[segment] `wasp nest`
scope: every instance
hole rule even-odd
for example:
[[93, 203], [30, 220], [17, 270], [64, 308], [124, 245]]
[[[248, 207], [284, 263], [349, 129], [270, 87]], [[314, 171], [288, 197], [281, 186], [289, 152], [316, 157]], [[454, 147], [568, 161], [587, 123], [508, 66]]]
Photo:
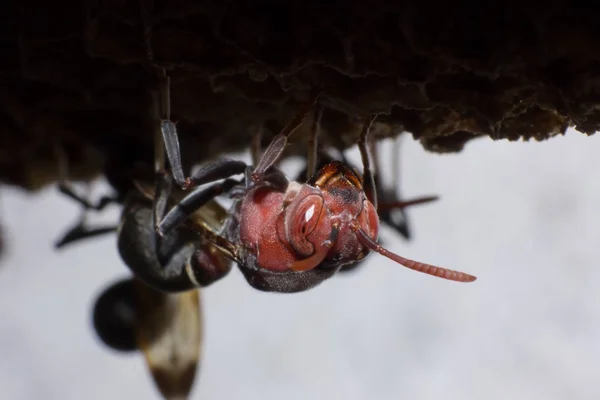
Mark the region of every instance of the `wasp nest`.
[[290, 118], [313, 86], [323, 90], [322, 141], [342, 148], [355, 141], [350, 118], [381, 112], [380, 122], [389, 128], [377, 130], [383, 136], [408, 131], [430, 151], [459, 151], [468, 140], [484, 135], [497, 139], [546, 139], [572, 126], [589, 135], [600, 126], [598, 104], [600, 81], [600, 27], [596, 2], [580, 9], [570, 1], [426, 1], [351, 0], [326, 2], [307, 0], [271, 1], [210, 1], [188, 0], [167, 1], [67, 0], [55, 2], [10, 0], [2, 7], [6, 17], [0, 29], [2, 44], [0, 101], [1, 123], [0, 172], [3, 181], [33, 189], [56, 179], [55, 147], [58, 142], [68, 152], [71, 177], [84, 179], [100, 172], [107, 158], [121, 160], [125, 166], [152, 156], [152, 141], [149, 90], [156, 77], [150, 65], [164, 67], [171, 78], [172, 115], [180, 127], [186, 163], [249, 146], [252, 133], [261, 122], [267, 129], [266, 142]]

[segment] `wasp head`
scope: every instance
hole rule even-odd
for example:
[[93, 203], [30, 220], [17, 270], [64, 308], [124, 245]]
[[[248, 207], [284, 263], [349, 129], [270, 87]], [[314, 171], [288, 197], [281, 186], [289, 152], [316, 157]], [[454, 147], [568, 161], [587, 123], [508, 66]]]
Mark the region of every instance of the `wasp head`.
[[299, 272], [315, 270], [335, 270], [345, 265], [352, 264], [364, 259], [371, 251], [375, 251], [408, 268], [455, 281], [469, 282], [475, 280], [474, 276], [403, 258], [381, 247], [377, 242], [379, 230], [379, 219], [376, 208], [366, 196], [360, 176], [340, 161], [333, 161], [322, 168], [306, 183], [290, 182], [284, 190], [277, 190], [270, 186], [258, 186], [248, 191], [240, 206], [240, 237], [245, 248], [255, 255], [258, 268], [272, 272]]
[[379, 226], [379, 220], [376, 209], [364, 193], [361, 178], [354, 171], [344, 164], [338, 161], [333, 161], [326, 165], [313, 177], [309, 180], [308, 184], [319, 189], [323, 195], [325, 206], [328, 211], [330, 224], [338, 230], [337, 240], [331, 248], [323, 262], [323, 266], [332, 267], [338, 267], [359, 261], [366, 257], [370, 252], [369, 248], [360, 243], [354, 229], [360, 229], [375, 242], [378, 238]]

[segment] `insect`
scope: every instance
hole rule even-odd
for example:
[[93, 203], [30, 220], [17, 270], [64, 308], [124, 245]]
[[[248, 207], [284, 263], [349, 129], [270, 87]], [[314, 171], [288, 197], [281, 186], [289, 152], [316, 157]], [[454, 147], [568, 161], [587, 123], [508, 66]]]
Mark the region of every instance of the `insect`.
[[[400, 200], [398, 197], [396, 187], [385, 187], [379, 184], [379, 180], [380, 174], [374, 174], [375, 185], [377, 192], [377, 196], [381, 201], [378, 205], [378, 212], [380, 220], [401, 234], [406, 239], [410, 238], [405, 209], [415, 205], [423, 204], [437, 200], [438, 196], [427, 196], [419, 197], [407, 200]], [[319, 168], [322, 168], [335, 160], [331, 154], [323, 149], [318, 152]], [[296, 181], [306, 181], [308, 178], [308, 173], [309, 167], [307, 162], [307, 166], [297, 175]], [[355, 263], [343, 266], [339, 272], [351, 271], [362, 265], [363, 260]], [[342, 151], [338, 149], [341, 161], [355, 171], [358, 169], [348, 161]], [[376, 171], [381, 171], [377, 165]], [[372, 154], [377, 154], [373, 149]], [[375, 155], [374, 159], [378, 159]]]
[[[157, 218], [156, 230], [161, 237], [165, 237], [186, 224], [190, 215], [209, 201], [226, 192], [235, 199], [227, 220], [217, 233], [202, 226], [195, 227], [198, 233], [212, 243], [237, 264], [251, 286], [260, 290], [287, 293], [307, 290], [329, 278], [342, 267], [358, 262], [374, 251], [408, 268], [454, 281], [469, 282], [477, 279], [471, 275], [407, 259], [389, 251], [378, 244], [379, 218], [377, 214], [377, 195], [367, 150], [368, 134], [374, 118], [369, 118], [364, 122], [358, 143], [363, 165], [365, 181], [341, 161], [333, 161], [324, 166], [304, 184], [289, 180], [275, 165], [281, 157], [286, 147], [288, 136], [297, 129], [312, 110], [319, 94], [315, 90], [302, 106], [297, 114], [271, 142], [254, 167], [237, 160], [221, 159], [207, 163], [187, 177], [183, 174], [177, 130], [175, 124], [167, 118], [161, 122], [162, 134], [174, 181], [185, 190], [196, 188], [161, 218]], [[185, 278], [183, 271], [179, 276], [170, 275], [161, 282], [155, 281], [162, 290], [171, 290], [171, 280]], [[136, 274], [162, 275], [161, 271], [149, 271], [137, 270]], [[244, 181], [236, 181], [232, 176], [244, 173]], [[308, 160], [314, 162], [311, 149]], [[207, 188], [195, 187], [210, 183]]]
[[[170, 292], [156, 289], [152, 283], [155, 278], [150, 274], [142, 274], [113, 284], [100, 295], [94, 307], [94, 327], [99, 337], [107, 346], [120, 351], [142, 350], [156, 386], [165, 398], [187, 397], [192, 387], [201, 355], [202, 326], [199, 287], [208, 285], [226, 274], [231, 269], [231, 262], [195, 232], [181, 227], [163, 239], [154, 234], [154, 215], [155, 205], [167, 207], [180, 200], [183, 195], [181, 190], [170, 190], [168, 175], [164, 173], [162, 145], [155, 152], [155, 167], [157, 173], [151, 174], [152, 180], [145, 178], [134, 180], [132, 174], [129, 185], [112, 185], [116, 190], [115, 196], [105, 196], [95, 204], [75, 193], [72, 186], [65, 179], [61, 179], [60, 190], [83, 206], [83, 214], [78, 223], [72, 228], [56, 243], [56, 247], [61, 248], [77, 241], [117, 231], [120, 255], [130, 269], [149, 271], [157, 268], [164, 272], [173, 270], [186, 271], [186, 282], [181, 284], [182, 280], [171, 281]], [[123, 203], [122, 219], [119, 227], [89, 227], [85, 220], [86, 213], [91, 210], [101, 210], [109, 203]], [[207, 229], [214, 229], [226, 218], [226, 211], [215, 202], [210, 202], [192, 215], [191, 220]], [[159, 190], [152, 181], [157, 174], [165, 179], [158, 179]], [[106, 171], [109, 182], [119, 181], [118, 176], [111, 180], [110, 171]], [[112, 171], [127, 176], [126, 172], [115, 167]], [[155, 192], [162, 189], [161, 197], [157, 198]], [[147, 264], [152, 268], [144, 269]]]
[[[133, 277], [113, 284], [100, 295], [95, 304], [93, 313], [94, 327], [101, 340], [108, 346], [119, 351], [128, 351], [139, 350], [143, 352], [150, 371], [159, 390], [165, 398], [187, 397], [193, 385], [201, 355], [202, 329], [200, 295], [199, 290], [190, 290], [172, 293], [156, 290], [137, 277]], [[208, 245], [197, 250], [195, 257], [199, 260], [207, 263], [214, 260], [216, 269], [226, 269], [230, 262]], [[73, 230], [83, 232], [83, 236], [66, 235], [69, 239], [58, 243], [59, 248], [78, 240], [109, 232], [108, 228], [100, 228], [96, 230]], [[142, 194], [130, 194], [130, 197], [139, 196], [139, 203], [135, 203], [139, 208], [146, 196]], [[148, 200], [146, 204], [147, 209], [151, 209], [152, 202]]]
[[[143, 353], [151, 374], [158, 389], [165, 398], [187, 397], [192, 388], [201, 356], [202, 330], [200, 294], [198, 289], [174, 293], [168, 293], [154, 289], [138, 278], [132, 277], [112, 284], [96, 300], [93, 311], [94, 329], [103, 343], [114, 350], [126, 352], [138, 350]], [[117, 231], [117, 227], [88, 227], [83, 216], [79, 223], [66, 234], [56, 243], [56, 247], [60, 248], [82, 240]], [[146, 200], [147, 207], [151, 208], [152, 203], [142, 194], [131, 194], [140, 198], [138, 206]], [[198, 259], [211, 251], [207, 248], [204, 254], [198, 250]], [[219, 259], [226, 264], [230, 262], [226, 259]]]

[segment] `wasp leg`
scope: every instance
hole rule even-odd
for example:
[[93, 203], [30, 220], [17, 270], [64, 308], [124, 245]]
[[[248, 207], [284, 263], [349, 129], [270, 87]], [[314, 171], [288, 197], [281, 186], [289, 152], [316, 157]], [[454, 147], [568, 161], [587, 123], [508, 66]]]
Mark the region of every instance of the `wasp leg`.
[[118, 200], [105, 195], [96, 205], [91, 203], [85, 198], [76, 194], [66, 179], [60, 178], [59, 188], [60, 192], [79, 203], [83, 207], [82, 214], [75, 226], [68, 230], [55, 244], [55, 248], [59, 249], [67, 245], [81, 240], [95, 237], [114, 232], [117, 230], [117, 226], [111, 226], [89, 227], [86, 222], [89, 209], [99, 211], [103, 209], [107, 205]]
[[158, 234], [154, 228], [152, 221], [155, 212], [149, 200], [138, 193], [134, 192], [127, 198], [118, 237], [118, 248], [120, 255], [124, 262], [136, 276], [146, 284], [157, 290], [165, 292], [179, 292], [207, 285], [221, 278], [230, 271], [229, 262], [225, 263], [219, 256], [218, 252], [213, 252], [203, 236], [186, 226], [182, 226], [157, 240]]
[[89, 208], [85, 206], [86, 199], [80, 198], [82, 201], [78, 202], [83, 205], [82, 213], [77, 222], [73, 227], [68, 230], [55, 242], [54, 246], [56, 249], [60, 249], [70, 244], [86, 239], [92, 238], [117, 231], [117, 226], [111, 226], [89, 227], [87, 224], [87, 219], [88, 211], [94, 208]]
[[116, 226], [104, 226], [92, 228], [86, 225], [87, 214], [89, 210], [102, 211], [108, 204], [121, 202], [116, 196], [103, 196], [98, 203], [94, 204], [87, 199], [76, 193], [73, 186], [68, 177], [68, 171], [69, 167], [67, 154], [60, 143], [56, 143], [55, 152], [58, 163], [58, 186], [59, 192], [78, 203], [82, 206], [82, 213], [76, 225], [67, 231], [55, 244], [55, 248], [59, 249], [67, 245], [84, 239], [91, 238], [116, 231]]
[[[190, 177], [185, 178], [182, 171], [177, 132], [174, 122], [167, 120], [162, 120], [161, 127], [168, 158], [172, 169], [172, 173], [176, 183], [184, 189], [187, 189], [193, 186], [198, 186], [208, 182], [226, 178], [234, 175], [243, 173], [247, 166], [245, 162], [228, 159], [221, 159], [209, 163], [192, 173]], [[177, 150], [173, 150], [176, 146]]]
[[140, 197], [134, 192], [127, 200], [118, 237], [118, 248], [120, 255], [124, 262], [136, 276], [148, 285], [158, 290], [169, 292], [176, 292], [188, 290], [197, 287], [195, 273], [192, 267], [192, 261], [197, 248], [198, 239], [190, 232], [177, 231], [166, 237], [156, 240], [156, 234], [152, 222], [154, 212], [151, 204], [144, 198]]
[[[162, 221], [167, 210], [169, 199], [172, 189], [172, 176], [163, 170], [156, 173], [156, 180], [155, 193], [152, 199], [153, 218], [152, 225], [155, 233], [156, 232], [161, 221]], [[156, 256], [160, 263], [166, 265], [170, 262], [165, 258], [167, 257], [161, 252], [157, 250], [161, 248], [162, 238], [160, 235], [152, 235]]]
[[170, 82], [168, 76], [163, 72], [159, 79], [159, 104], [157, 111], [159, 112], [161, 121], [160, 126], [160, 130], [162, 138], [162, 145], [157, 137], [157, 149], [156, 162], [158, 170], [164, 169], [164, 152], [165, 150], [171, 169], [171, 173], [176, 183], [185, 190], [193, 186], [198, 186], [205, 183], [221, 179], [227, 178], [233, 175], [243, 173], [247, 165], [241, 161], [229, 160], [227, 159], [214, 161], [201, 168], [187, 177], [185, 177], [182, 165], [181, 154], [176, 124], [170, 120]]
[[[317, 152], [315, 167], [315, 171], [323, 167], [327, 164], [337, 159], [327, 152], [323, 150], [319, 149]], [[296, 177], [296, 181], [301, 182], [305, 182], [313, 177], [315, 173], [310, 174], [309, 169], [308, 160], [304, 169], [300, 171]], [[351, 165], [342, 159], [341, 161], [348, 165]]]
[[372, 126], [377, 116], [375, 116], [368, 119], [363, 126], [358, 142], [358, 146], [361, 156], [363, 168], [364, 190], [368, 198], [373, 204], [376, 210], [377, 208], [377, 190], [374, 179], [372, 170], [371, 170], [367, 145], [369, 140], [368, 136]]
[[310, 136], [309, 136], [307, 145], [308, 149], [307, 160], [307, 176], [312, 177], [316, 173], [318, 157], [318, 138], [322, 114], [323, 114], [323, 107], [319, 107], [315, 110], [313, 122], [311, 126]]
[[170, 79], [163, 68], [161, 69], [158, 79], [158, 88], [155, 100], [155, 107], [154, 111], [160, 123], [158, 126], [160, 133], [155, 133], [155, 170], [158, 174], [163, 171], [165, 167], [164, 153], [166, 152], [172, 175], [176, 183], [181, 187], [185, 189], [191, 186], [190, 178], [186, 178], [183, 170], [179, 140], [176, 125], [171, 119], [170, 98]]
[[101, 211], [108, 205], [114, 203], [119, 203], [119, 200], [117, 196], [107, 196], [109, 195], [102, 196], [98, 203], [94, 204], [82, 196], [76, 193], [74, 188], [68, 177], [69, 164], [68, 157], [64, 149], [60, 143], [56, 143], [55, 148], [55, 152], [58, 164], [58, 186], [59, 192], [77, 202], [86, 210], [92, 210]]
[[399, 154], [398, 143], [398, 138], [396, 138], [394, 144], [392, 152], [392, 186], [388, 187], [382, 183], [382, 171], [380, 167], [380, 162], [378, 145], [375, 140], [371, 140], [370, 145], [371, 155], [375, 171], [374, 176], [375, 183], [378, 191], [378, 198], [380, 202], [378, 209], [378, 213], [381, 220], [392, 227], [403, 237], [408, 240], [412, 237], [409, 227], [408, 217], [404, 207], [399, 207], [392, 209], [385, 209], [384, 203], [394, 202], [398, 201], [398, 160]]
[[376, 174], [375, 175], [375, 182], [378, 192], [379, 197], [378, 212], [381, 220], [402, 235], [405, 239], [410, 240], [412, 235], [411, 234], [409, 220], [405, 209], [411, 206], [428, 203], [437, 200], [439, 196], [423, 196], [407, 200], [400, 200], [398, 189], [398, 177], [399, 165], [398, 167], [399, 152], [398, 137], [396, 139], [392, 154], [393, 162], [392, 170], [393, 174], [393, 184], [389, 186], [384, 185], [381, 179], [382, 172], [379, 167], [377, 144], [373, 141], [371, 141], [372, 146], [371, 153], [374, 161]]
[[247, 164], [243, 161], [230, 159], [218, 159], [203, 165], [194, 172], [189, 179], [190, 184], [187, 186], [198, 186], [215, 181], [232, 177], [234, 175], [243, 174], [247, 168]]
[[92, 210], [101, 211], [109, 204], [117, 204], [121, 201], [115, 196], [109, 196], [105, 195], [101, 197], [97, 203], [95, 204], [84, 198], [75, 192], [73, 187], [70, 182], [66, 181], [60, 181], [58, 184], [58, 188], [60, 192], [75, 201], [81, 205], [86, 209]]
[[252, 136], [251, 149], [252, 165], [257, 166], [261, 158], [262, 149], [261, 144], [264, 131], [264, 125], [260, 124], [257, 129]]
[[300, 127], [314, 106], [320, 93], [318, 90], [313, 90], [310, 94], [308, 100], [302, 104], [296, 116], [281, 130], [279, 134], [275, 136], [263, 154], [258, 164], [255, 168], [252, 174], [252, 180], [256, 182], [262, 179], [263, 176], [269, 168], [273, 166], [281, 157], [287, 144], [287, 139], [296, 129]]
[[80, 222], [74, 227], [65, 233], [54, 245], [56, 249], [62, 248], [68, 245], [85, 239], [89, 239], [107, 234], [116, 232], [118, 228], [117, 226], [108, 226], [92, 228], [87, 227], [85, 224]]
[[186, 196], [165, 215], [158, 225], [157, 232], [161, 237], [169, 234], [178, 227], [193, 213], [208, 202], [221, 194], [229, 192], [234, 187], [241, 184], [241, 182], [233, 179], [227, 179], [222, 182], [214, 184], [204, 189], [198, 189]]
[[107, 196], [102, 197], [99, 203], [93, 204], [83, 197], [75, 193], [73, 189], [65, 178], [60, 180], [59, 187], [59, 191], [77, 202], [83, 207], [82, 214], [77, 223], [62, 236], [54, 245], [57, 250], [67, 245], [81, 240], [95, 237], [114, 232], [117, 230], [117, 226], [111, 226], [89, 227], [86, 222], [87, 218], [87, 214], [89, 210], [101, 211], [107, 205], [111, 203], [118, 203], [118, 199]]

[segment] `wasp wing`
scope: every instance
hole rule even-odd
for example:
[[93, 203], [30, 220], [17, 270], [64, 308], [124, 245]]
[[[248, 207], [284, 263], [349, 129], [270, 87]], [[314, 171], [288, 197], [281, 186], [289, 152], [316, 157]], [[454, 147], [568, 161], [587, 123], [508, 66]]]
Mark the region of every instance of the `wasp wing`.
[[187, 398], [192, 388], [201, 357], [201, 353], [203, 332], [200, 294], [199, 290], [193, 290], [177, 293], [166, 293], [157, 291], [153, 289], [136, 279], [136, 295], [138, 314], [138, 321], [136, 325], [136, 339], [138, 347], [143, 353], [150, 371], [159, 390], [166, 399], [176, 399]]

